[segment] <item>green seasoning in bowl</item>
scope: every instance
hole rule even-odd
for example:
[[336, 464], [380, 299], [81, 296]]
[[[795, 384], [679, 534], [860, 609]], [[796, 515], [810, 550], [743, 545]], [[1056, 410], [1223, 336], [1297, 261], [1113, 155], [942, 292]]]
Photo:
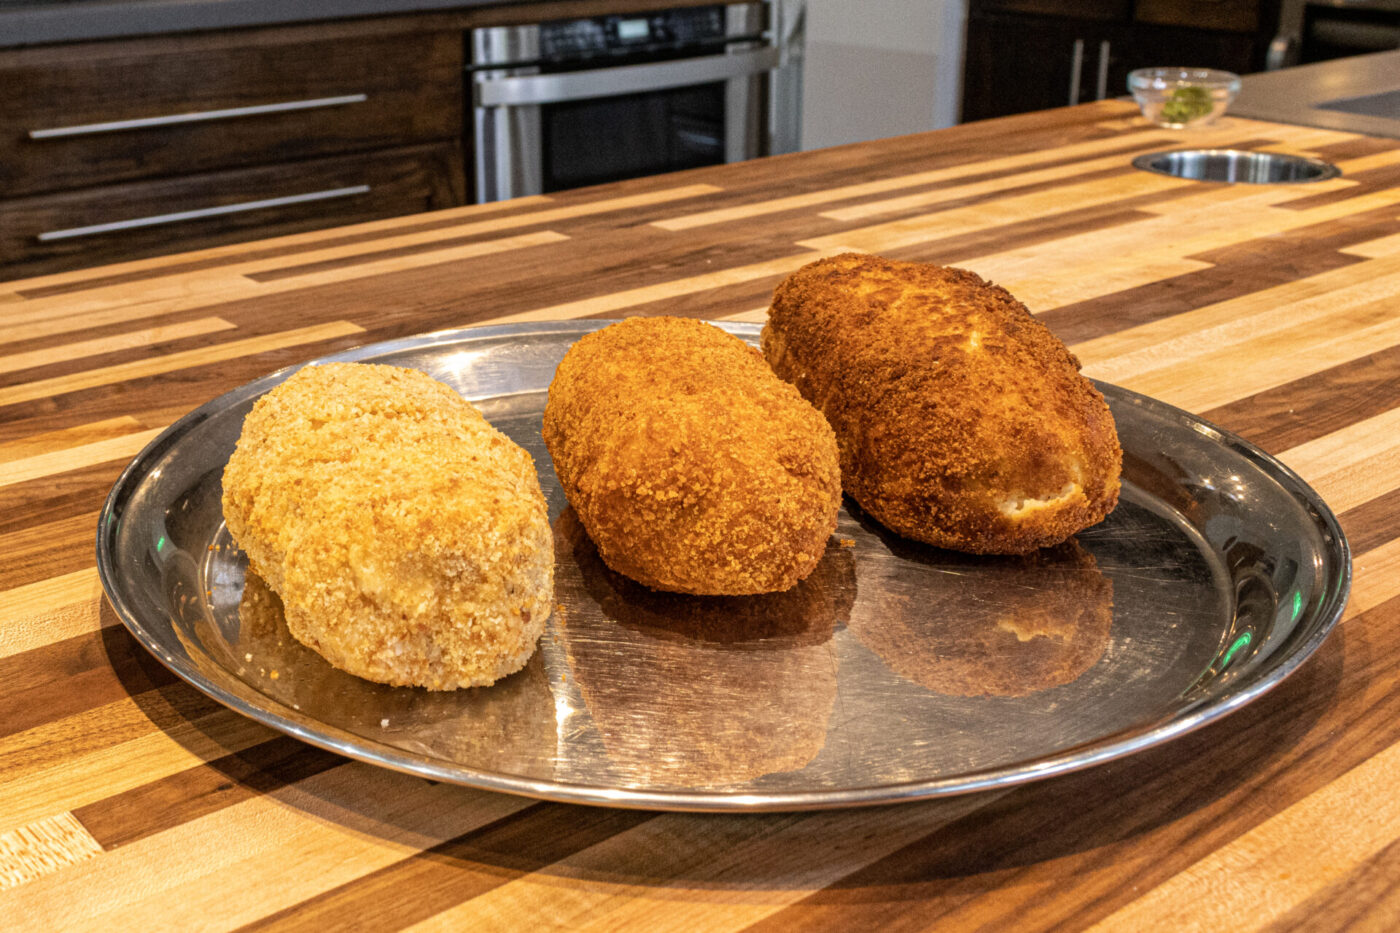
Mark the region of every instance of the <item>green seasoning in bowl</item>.
[[1161, 115], [1168, 122], [1176, 124], [1186, 124], [1210, 115], [1214, 105], [1207, 89], [1198, 85], [1185, 85], [1176, 88], [1168, 95], [1162, 106]]
[[1240, 86], [1240, 77], [1229, 72], [1194, 68], [1164, 67], [1139, 69], [1130, 73], [1128, 81], [1129, 88], [1146, 118], [1157, 125], [1177, 128], [1209, 125], [1224, 113], [1237, 94]]

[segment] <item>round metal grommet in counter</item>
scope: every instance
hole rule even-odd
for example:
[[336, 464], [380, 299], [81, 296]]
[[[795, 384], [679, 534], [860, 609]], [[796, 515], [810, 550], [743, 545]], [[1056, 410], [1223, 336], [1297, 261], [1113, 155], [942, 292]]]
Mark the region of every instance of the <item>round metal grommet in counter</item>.
[[1338, 177], [1341, 173], [1337, 166], [1321, 160], [1277, 153], [1231, 150], [1183, 149], [1144, 154], [1134, 159], [1132, 163], [1135, 168], [1185, 179], [1234, 183], [1263, 184], [1286, 184], [1316, 182]]

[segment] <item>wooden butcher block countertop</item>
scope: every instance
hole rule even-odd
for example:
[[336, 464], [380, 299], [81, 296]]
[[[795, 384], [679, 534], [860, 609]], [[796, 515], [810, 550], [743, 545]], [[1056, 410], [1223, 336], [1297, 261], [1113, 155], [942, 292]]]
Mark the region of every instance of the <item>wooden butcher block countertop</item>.
[[[1127, 103], [1110, 101], [925, 134], [0, 284], [0, 925], [7, 929], [749, 929], [1284, 930], [1396, 929], [1400, 904], [1400, 141], [1235, 118], [1193, 134], [1146, 127]], [[278, 733], [219, 705], [169, 673], [131, 637], [101, 593], [93, 547], [99, 509], [125, 464], [169, 423], [224, 392], [284, 366], [371, 342], [480, 323], [657, 314], [760, 321], [774, 285], [810, 259], [846, 249], [965, 266], [1009, 288], [1076, 351], [1089, 375], [1185, 408], [1257, 444], [1306, 478], [1338, 515], [1354, 553], [1353, 589], [1342, 623], [1295, 675], [1242, 710], [1166, 744], [1087, 770], [996, 791], [866, 809], [750, 814], [657, 813], [540, 801], [431, 781], [339, 757]], [[1311, 185], [1229, 185], [1178, 180], [1130, 168], [1133, 155], [1186, 145], [1231, 146], [1320, 156], [1342, 168], [1342, 178]]]

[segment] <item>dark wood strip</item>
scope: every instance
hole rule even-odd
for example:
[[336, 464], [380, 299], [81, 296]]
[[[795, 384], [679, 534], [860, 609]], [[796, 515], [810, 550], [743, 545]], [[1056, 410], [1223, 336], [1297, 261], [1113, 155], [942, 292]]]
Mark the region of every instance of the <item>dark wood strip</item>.
[[1361, 257], [1345, 254], [1345, 248], [1393, 233], [1395, 207], [1384, 207], [1189, 256], [1214, 266], [1044, 312], [1037, 316], [1068, 343], [1085, 341], [1223, 301], [1234, 299], [1363, 261]]
[[1400, 535], [1400, 489], [1395, 489], [1356, 507], [1348, 510], [1338, 517], [1351, 548], [1353, 555], [1360, 555], [1394, 540]]
[[[1400, 645], [1400, 601], [1398, 597], [1358, 617], [1332, 636], [1307, 664], [1270, 694], [1217, 723], [1165, 745], [1089, 771], [1022, 788], [860, 870], [751, 927], [763, 931], [966, 929], [1068, 930], [1086, 928], [1399, 740], [1400, 696], [1390, 688], [1389, 660]], [[1334, 736], [1345, 728], [1349, 741], [1340, 747]]]
[[1373, 354], [1336, 366], [1204, 412], [1203, 417], [1241, 435], [1271, 452], [1278, 453], [1393, 409], [1400, 396], [1400, 347], [1390, 347]]
[[147, 654], [123, 627], [115, 626], [0, 659], [0, 681], [8, 685], [0, 697], [0, 736], [7, 736], [64, 719], [131, 696], [176, 683], [176, 677]]
[[1400, 141], [1389, 137], [1367, 136], [1355, 136], [1318, 147], [1314, 150], [1319, 158], [1329, 161], [1343, 161], [1394, 150], [1400, 147]]
[[[370, 342], [362, 332], [315, 342], [301, 343], [131, 379], [114, 385], [104, 385], [64, 392], [59, 395], [0, 406], [0, 443], [70, 426], [127, 414], [149, 423], [169, 422], [228, 390], [281, 368]], [[190, 400], [175, 410], [170, 408], [172, 400]]]
[[1393, 188], [1400, 182], [1400, 163], [1376, 168], [1348, 171], [1344, 176], [1348, 181], [1353, 182], [1352, 186], [1313, 194], [1283, 203], [1280, 207], [1297, 210], [1301, 210], [1344, 202], [1352, 198]]
[[[173, 254], [166, 263], [137, 270], [94, 275], [88, 278], [72, 279], [51, 285], [17, 289], [16, 293], [27, 300], [101, 289], [107, 287], [202, 271], [232, 265], [287, 257], [330, 248], [347, 247], [378, 240], [388, 235], [382, 230], [345, 233], [334, 229], [326, 232], [326, 236], [300, 242], [211, 256], [200, 254]], [[428, 220], [396, 226], [391, 234], [397, 236], [461, 226], [470, 223], [539, 209], [539, 205], [523, 204], [511, 209], [504, 209], [473, 216]]]
[[543, 803], [532, 805], [513, 814], [242, 927], [243, 931], [274, 929], [401, 929], [476, 897], [524, 875], [543, 868], [652, 819], [653, 813]]
[[[36, 523], [61, 521], [102, 501], [129, 460], [122, 459], [53, 474], [0, 488], [0, 536], [17, 532]], [[92, 531], [95, 537], [96, 523], [94, 519]]]
[[79, 326], [71, 331], [18, 340], [12, 339], [15, 332], [0, 325], [0, 350], [5, 355], [50, 349], [54, 349], [55, 355], [63, 356], [63, 346], [75, 342], [116, 336], [158, 327], [180, 324], [200, 318], [218, 317], [217, 313], [204, 308], [162, 313], [157, 317], [145, 318], [94, 325], [88, 315], [81, 316], [75, 321]]
[[1126, 330], [1219, 302], [1237, 298], [1362, 261], [1359, 257], [1301, 247], [1292, 250], [1281, 240], [1276, 262], [1257, 261], [1244, 268], [1237, 266], [1217, 266], [1192, 272], [1038, 313], [1039, 318], [1066, 343], [1078, 343]]
[[133, 699], [139, 706], [140, 718], [127, 717], [115, 722], [96, 706], [88, 716], [72, 713], [37, 730], [11, 736], [0, 742], [0, 780], [8, 780], [15, 775], [53, 766], [148, 735], [158, 730], [174, 730], [194, 724], [199, 727], [200, 721], [212, 715], [233, 716], [223, 706], [195, 690], [176, 683], [150, 691], [134, 694]]
[[[1011, 226], [887, 252], [890, 257], [954, 264], [960, 259], [985, 253], [991, 249], [1012, 249], [1051, 241], [1071, 230], [1101, 229], [1142, 219], [1143, 213], [1111, 206], [1072, 212], [1042, 221], [1032, 220]], [[744, 282], [628, 306], [623, 310], [601, 312], [590, 316], [596, 318], [631, 316], [675, 315], [703, 319], [719, 319], [765, 307], [770, 303], [773, 290], [786, 275], [779, 273]], [[767, 249], [753, 256], [752, 261], [761, 261], [780, 256], [800, 254], [801, 250], [784, 240], [782, 249], [772, 256]], [[724, 268], [714, 261], [713, 267]]]
[[[45, 685], [57, 680], [66, 680], [96, 671], [110, 671], [103, 631], [95, 630], [15, 654], [0, 658], [0, 680], [10, 692], [21, 692]], [[9, 723], [0, 718], [0, 731]]]
[[98, 512], [89, 512], [67, 518], [27, 527], [0, 535], [0, 588], [5, 590], [87, 568], [93, 565]]
[[[1295, 906], [1281, 917], [1262, 929], [1261, 933], [1285, 933], [1289, 931], [1305, 931], [1309, 933], [1391, 933], [1400, 928], [1400, 842], [1395, 840], [1362, 864]], [[1358, 819], [1364, 819], [1364, 813], [1357, 813]]]
[[346, 758], [283, 736], [78, 808], [73, 813], [105, 850], [130, 843], [260, 795], [270, 793], [344, 763]]
[[[275, 336], [291, 330], [286, 324], [287, 318], [274, 318], [241, 323], [236, 330], [224, 330], [155, 343], [139, 347], [74, 358], [62, 353], [63, 343], [52, 345], [53, 359], [40, 366], [0, 374], [0, 388], [15, 386], [146, 360], [158, 360], [173, 353], [190, 352], [253, 338]], [[296, 329], [346, 319], [331, 307], [317, 313], [312, 309], [301, 315]], [[86, 334], [78, 332], [69, 336], [76, 340], [85, 339]]]

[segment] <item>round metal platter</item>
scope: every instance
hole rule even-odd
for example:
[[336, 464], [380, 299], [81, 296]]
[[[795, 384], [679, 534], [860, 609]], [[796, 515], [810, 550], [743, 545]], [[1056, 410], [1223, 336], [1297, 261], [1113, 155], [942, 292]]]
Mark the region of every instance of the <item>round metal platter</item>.
[[[535, 458], [556, 539], [556, 609], [527, 668], [489, 688], [444, 692], [376, 685], [336, 670], [288, 635], [277, 599], [252, 575], [221, 521], [221, 475], [252, 402], [291, 373], [283, 370], [230, 392], [182, 418], [138, 455], [116, 483], [100, 516], [97, 545], [100, 578], [117, 613], [139, 642], [188, 683], [242, 714], [320, 747], [423, 777], [557, 801], [657, 809], [708, 811], [795, 810], [891, 803], [1003, 787], [1074, 770], [1155, 746], [1227, 714], [1278, 684], [1319, 646], [1341, 614], [1351, 580], [1348, 546], [1331, 511], [1299, 477], [1255, 447], [1181, 410], [1105, 384], [1124, 450], [1122, 501], [1105, 522], [1029, 559], [975, 558], [893, 536], [847, 500], [824, 558], [809, 579], [787, 593], [740, 599], [657, 594], [607, 571], [566, 505], [539, 433], [554, 366], [577, 337], [608, 322], [586, 321], [471, 328], [369, 346], [325, 358], [415, 367], [456, 388]], [[724, 329], [756, 344], [757, 325], [723, 324]]]

